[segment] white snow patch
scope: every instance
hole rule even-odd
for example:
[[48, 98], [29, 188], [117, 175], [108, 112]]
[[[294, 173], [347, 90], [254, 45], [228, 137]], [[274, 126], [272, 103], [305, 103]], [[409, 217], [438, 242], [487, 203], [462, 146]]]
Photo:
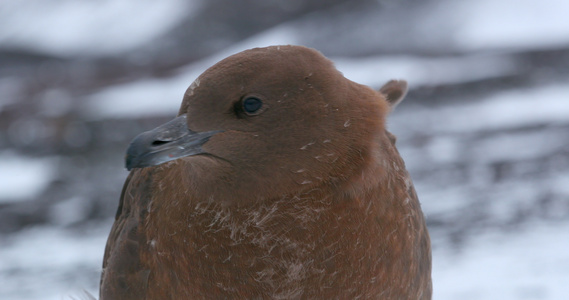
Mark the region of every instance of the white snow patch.
[[[101, 262], [104, 250], [104, 246], [108, 232], [99, 229], [96, 236], [85, 235], [79, 234], [53, 227], [35, 227], [13, 236], [15, 238], [8, 241], [0, 250], [0, 270], [4, 270], [8, 265], [12, 268], [32, 269], [35, 268], [67, 268], [74, 265], [88, 263], [95, 265]], [[25, 252], [21, 251], [26, 248]]]
[[76, 196], [68, 199], [63, 200], [49, 207], [49, 210], [47, 214], [51, 223], [59, 225], [67, 226], [80, 221], [88, 219], [88, 215], [91, 203], [84, 197], [80, 196]]
[[175, 115], [179, 108], [185, 91], [196, 78], [208, 68], [226, 57], [251, 48], [282, 44], [294, 44], [296, 40], [295, 35], [285, 26], [279, 26], [254, 36], [200, 61], [189, 65], [181, 70], [179, 74], [166, 79], [148, 79], [126, 84], [110, 87], [92, 95], [84, 107], [84, 115], [88, 119], [123, 118], [162, 115]]
[[493, 137], [480, 140], [474, 145], [470, 145], [463, 149], [465, 157], [469, 157], [473, 160], [481, 164], [503, 161], [521, 161], [548, 156], [561, 151], [569, 147], [569, 137], [566, 139], [560, 138], [559, 132], [542, 132], [532, 133], [525, 132], [517, 133], [504, 133], [493, 136]]
[[29, 199], [34, 197], [44, 190], [50, 182], [54, 171], [54, 164], [52, 160], [47, 158], [33, 158], [27, 157], [7, 151], [0, 153], [0, 203], [8, 201], [21, 200]]
[[287, 23], [276, 26], [237, 43], [224, 50], [217, 53], [206, 59], [211, 65], [226, 57], [248, 49], [259, 47], [264, 47], [282, 45], [298, 45], [300, 40], [299, 35], [302, 33], [299, 33]]
[[552, 85], [541, 87], [516, 90], [503, 92], [487, 98], [480, 103], [475, 103], [458, 107], [447, 107], [440, 110], [439, 120], [444, 120], [447, 122], [438, 122], [437, 127], [445, 131], [467, 131], [480, 130], [492, 128], [506, 128], [523, 124], [534, 124], [545, 123], [566, 122], [569, 115], [569, 86], [565, 85]]
[[[107, 88], [91, 96], [88, 102], [84, 107], [85, 117], [94, 119], [134, 117], [154, 115], [174, 115], [179, 108], [184, 92], [197, 77], [208, 68], [226, 57], [250, 48], [267, 46], [277, 44], [295, 44], [295, 35], [286, 26], [281, 26], [258, 35], [198, 62], [185, 67], [178, 75], [165, 79], [148, 79]], [[514, 62], [507, 58], [502, 58], [487, 56], [480, 56], [456, 58], [444, 58], [432, 59], [413, 57], [386, 57], [381, 56], [364, 58], [337, 58], [333, 60], [346, 77], [356, 82], [367, 85], [379, 87], [392, 78], [404, 78], [415, 86], [462, 82], [486, 78], [502, 76], [515, 72]]]
[[552, 192], [557, 193], [569, 198], [569, 174], [563, 174], [562, 176], [558, 176], [547, 182], [549, 187], [550, 188]]
[[433, 162], [440, 164], [449, 163], [458, 161], [461, 157], [461, 145], [457, 144], [460, 142], [450, 137], [442, 136], [432, 138], [427, 148], [429, 156], [433, 159]]
[[370, 86], [379, 87], [391, 79], [396, 78], [405, 79], [414, 86], [458, 83], [490, 78], [505, 76], [516, 72], [515, 62], [509, 57], [486, 55], [475, 55], [466, 57], [423, 58], [410, 56], [379, 56], [359, 58], [332, 58], [338, 69], [343, 73], [345, 77], [353, 81]]
[[174, 116], [179, 108], [185, 91], [192, 79], [185, 76], [179, 76], [168, 80], [152, 79], [140, 80], [132, 83], [110, 87], [90, 96], [83, 108], [83, 113], [87, 119], [123, 118], [162, 115], [170, 115]]
[[569, 42], [569, 19], [567, 15], [569, 8], [569, 2], [565, 0], [546, 0], [542, 1], [526, 0], [481, 0], [459, 1], [448, 0], [438, 6], [439, 10], [443, 10], [447, 12], [438, 11], [443, 14], [453, 14], [449, 17], [456, 20], [456, 26], [453, 34], [457, 44], [463, 48], [472, 50], [488, 48], [519, 48], [534, 49], [561, 46], [567, 46]]
[[98, 279], [100, 275], [105, 244], [108, 233], [108, 226], [101, 226], [100, 228], [80, 234], [54, 227], [39, 227], [26, 230], [12, 236], [2, 238], [0, 249], [0, 283], [0, 299], [22, 300], [43, 299], [53, 300], [70, 299], [69, 296], [78, 296], [84, 288], [93, 295], [97, 295]]
[[[457, 252], [442, 243], [435, 243], [433, 250], [434, 299], [465, 299], [469, 300], [496, 299], [538, 299], [542, 300], [555, 299], [563, 299], [569, 292], [569, 286], [564, 282], [569, 275], [569, 240], [566, 235], [569, 230], [569, 223], [565, 222], [559, 223], [529, 223], [517, 232], [484, 232], [468, 239], [461, 251]], [[109, 227], [103, 226], [80, 235], [58, 228], [32, 228], [9, 238], [3, 238], [0, 248], [0, 292], [1, 299], [23, 300], [42, 299], [59, 300], [84, 288], [94, 295], [97, 295], [98, 276], [101, 270], [101, 262]]]
[[414, 186], [419, 197], [424, 214], [428, 219], [430, 215], [449, 215], [455, 212], [464, 211], [465, 208], [470, 202], [465, 199], [465, 189], [461, 186], [445, 186], [444, 190], [439, 187], [434, 187], [430, 184], [424, 183], [420, 181], [414, 181]]
[[0, 27], [0, 43], [5, 47], [35, 49], [58, 55], [75, 55], [80, 54], [95, 55], [110, 54], [131, 49], [163, 34], [175, 26], [187, 15], [196, 11], [200, 1], [167, 0], [161, 1], [139, 0], [105, 1], [43, 0], [0, 1], [0, 19], [3, 23]]
[[500, 92], [483, 99], [465, 104], [457, 104], [431, 108], [418, 105], [407, 110], [402, 110], [389, 117], [393, 125], [400, 124], [413, 131], [422, 130], [449, 133], [459, 133], [489, 130], [513, 128], [526, 125], [553, 124], [566, 122], [569, 115], [569, 86], [556, 84], [537, 87], [527, 88]]
[[569, 272], [569, 223], [531, 223], [518, 232], [486, 232], [469, 240], [463, 250], [459, 253], [455, 253], [440, 246], [433, 248], [433, 271], [434, 299], [463, 299], [467, 300], [488, 299], [537, 299], [541, 300], [556, 299], [564, 299], [569, 293], [569, 287], [567, 280]]

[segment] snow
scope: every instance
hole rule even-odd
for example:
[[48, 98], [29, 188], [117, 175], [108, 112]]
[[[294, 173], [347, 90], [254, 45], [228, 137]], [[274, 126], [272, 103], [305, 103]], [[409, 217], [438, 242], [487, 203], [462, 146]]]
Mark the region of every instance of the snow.
[[471, 50], [494, 48], [538, 49], [543, 48], [565, 46], [569, 45], [569, 19], [567, 15], [569, 8], [569, 2], [564, 0], [546, 0], [542, 1], [526, 0], [481, 0], [459, 1], [447, 0], [447, 2], [439, 5], [439, 9], [454, 15], [458, 23], [453, 33], [454, 38], [459, 47]]
[[147, 79], [127, 84], [107, 88], [90, 96], [84, 108], [84, 118], [89, 119], [122, 118], [128, 118], [155, 115], [175, 115], [179, 108], [185, 91], [196, 78], [208, 68], [226, 57], [251, 48], [285, 44], [295, 44], [295, 34], [286, 26], [279, 26], [254, 36], [206, 58], [183, 68], [177, 75], [164, 79]]
[[405, 56], [388, 56], [384, 55], [361, 58], [332, 58], [339, 70], [343, 72], [345, 77], [356, 82], [378, 88], [391, 79], [396, 78], [403, 78], [417, 87], [428, 85], [460, 83], [515, 74], [515, 65], [511, 58], [491, 55], [481, 55], [458, 57], [448, 57], [436, 58]]
[[[70, 299], [69, 296], [77, 296], [84, 289], [94, 295], [98, 295], [98, 277], [101, 271], [104, 247], [110, 226], [109, 222], [81, 233], [56, 227], [41, 227], [31, 228], [22, 232], [15, 236], [5, 237], [1, 240], [3, 246], [0, 249], [0, 279], [3, 283], [0, 287], [0, 299], [23, 300], [41, 299], [50, 300]], [[64, 281], [66, 286], [61, 286]]]
[[[128, 84], [110, 87], [91, 96], [85, 110], [86, 118], [120, 118], [137, 117], [151, 115], [174, 115], [179, 108], [184, 92], [192, 81], [210, 66], [228, 56], [250, 48], [266, 46], [276, 44], [290, 44], [294, 42], [294, 37], [288, 31], [278, 29], [280, 35], [275, 32], [254, 37], [224, 51], [216, 54], [186, 68], [176, 76], [166, 79], [147, 79]], [[514, 64], [508, 58], [498, 57], [481, 56], [458, 58], [426, 58], [403, 56], [390, 57], [380, 56], [363, 58], [331, 58], [345, 77], [359, 83], [375, 87], [379, 87], [391, 79], [396, 78], [404, 78], [416, 87], [427, 85], [465, 82], [508, 75], [515, 72]]]
[[[569, 293], [569, 205], [569, 178], [566, 167], [569, 163], [564, 155], [549, 163], [561, 166], [538, 175], [522, 177], [535, 171], [531, 164], [516, 164], [517, 177], [495, 183], [488, 165], [501, 162], [535, 160], [566, 151], [569, 143], [563, 138], [569, 114], [569, 85], [543, 84], [505, 91], [471, 101], [432, 106], [421, 105], [421, 99], [409, 99], [389, 117], [390, 130], [398, 135], [401, 153], [412, 175], [419, 171], [427, 173], [423, 179], [414, 181], [427, 218], [434, 215], [445, 221], [470, 217], [473, 202], [487, 210], [488, 227], [481, 226], [457, 249], [444, 240], [445, 236], [436, 228], [432, 230], [434, 299], [565, 299]], [[439, 57], [388, 55], [364, 57], [331, 57], [337, 67], [348, 79], [377, 88], [392, 78], [407, 79], [412, 88], [442, 84], [454, 84], [517, 74], [519, 64], [508, 52], [561, 47], [569, 45], [569, 0], [532, 1], [528, 0], [438, 0], [424, 7], [421, 14], [415, 14], [418, 30], [424, 30], [424, 39], [437, 42], [436, 36], [444, 35], [453, 42], [442, 46], [479, 53]], [[127, 51], [150, 41], [172, 28], [187, 15], [198, 11], [200, 1], [167, 0], [163, 1], [135, 0], [114, 1], [21, 0], [0, 2], [0, 43], [3, 48], [21, 48], [60, 55], [106, 55]], [[85, 214], [85, 198], [79, 196], [60, 200], [47, 214], [60, 227], [36, 227], [0, 237], [0, 299], [24, 300], [41, 299], [63, 299], [84, 289], [97, 296], [102, 257], [111, 219], [83, 231], [72, 228]], [[146, 79], [105, 88], [91, 95], [83, 107], [83, 119], [136, 118], [152, 115], [176, 115], [185, 90], [203, 71], [224, 57], [249, 48], [280, 44], [300, 44], [302, 32], [294, 28], [294, 21], [270, 29], [179, 70], [178, 75], [163, 79]], [[53, 158], [32, 158], [6, 151], [0, 153], [0, 204], [36, 198], [49, 184], [56, 172]], [[44, 115], [58, 116], [69, 111], [68, 95], [52, 89], [46, 99], [60, 99], [56, 106], [50, 107], [39, 101]], [[543, 218], [535, 217], [508, 231], [498, 228], [514, 219], [520, 210], [537, 211]], [[448, 166], [459, 163], [471, 164], [468, 178], [462, 179], [451, 170], [445, 173], [421, 168]], [[0, 80], [0, 89], [11, 95], [22, 94], [16, 77]], [[553, 201], [550, 208], [536, 206], [543, 195], [563, 201]], [[429, 137], [422, 146], [409, 145], [411, 138], [423, 134]], [[540, 130], [517, 130], [523, 128], [561, 125], [560, 129]], [[481, 134], [471, 145], [462, 136]], [[0, 110], [9, 103], [13, 97], [0, 98]], [[10, 132], [26, 140], [18, 130]]]
[[[565, 199], [569, 199], [569, 176], [563, 173], [555, 173], [551, 175], [542, 176], [538, 178], [518, 178], [497, 183], [490, 176], [478, 175], [477, 180], [455, 183], [449, 180], [445, 182], [435, 178], [416, 180], [415, 185], [424, 212], [427, 217], [434, 216], [440, 221], [461, 220], [467, 217], [478, 216], [477, 224], [493, 226], [498, 228], [510, 225], [518, 221], [519, 213], [527, 214], [526, 219], [537, 218], [546, 218], [554, 220], [566, 220], [569, 216], [569, 205]], [[549, 204], [544, 204], [539, 200], [545, 197], [553, 199]], [[438, 176], [432, 173], [431, 177]]]
[[[455, 133], [488, 130], [506, 129], [521, 125], [531, 125], [552, 124], [566, 122], [569, 115], [569, 86], [562, 84], [553, 84], [535, 87], [528, 87], [523, 89], [509, 90], [494, 94], [478, 101], [432, 108], [417, 105], [412, 109], [399, 112], [390, 117], [394, 123], [404, 123], [412, 120], [412, 128], [434, 130], [441, 133]], [[429, 114], [423, 114], [426, 110]], [[411, 85], [415, 84], [411, 81]]]
[[[469, 49], [488, 48], [510, 48], [527, 42], [533, 46], [539, 45], [552, 35], [551, 40], [560, 45], [569, 42], [569, 19], [564, 16], [563, 8], [569, 5], [565, 0], [549, 0], [543, 4], [528, 0], [516, 2], [512, 0], [498, 1], [444, 1], [428, 11], [426, 18], [438, 18], [441, 28], [448, 28], [458, 44]], [[188, 85], [211, 65], [228, 56], [246, 49], [271, 45], [300, 43], [302, 33], [295, 30], [293, 21], [267, 30], [187, 67], [174, 77], [165, 79], [149, 79], [107, 88], [94, 94], [84, 108], [87, 119], [118, 118], [151, 115], [174, 115], [178, 110], [183, 94]], [[333, 57], [332, 59], [348, 79], [377, 88], [392, 78], [405, 78], [415, 87], [427, 85], [457, 83], [498, 77], [513, 74], [518, 71], [512, 58], [497, 54], [433, 58], [406, 56], [383, 56], [359, 58]], [[72, 42], [71, 34], [69, 43], [75, 45], [89, 45], [89, 51], [104, 51], [99, 49], [106, 46], [100, 41], [110, 41], [117, 47], [131, 39], [118, 38], [122, 42], [117, 44], [112, 35], [104, 38], [83, 35], [94, 42], [78, 41]], [[176, 0], [170, 0], [162, 3], [156, 14], [163, 18], [177, 4]], [[140, 40], [153, 38], [151, 32], [144, 31], [147, 26], [124, 29], [131, 33], [140, 33]], [[122, 9], [134, 4], [126, 1], [121, 7], [112, 7], [115, 15], [121, 15]], [[539, 22], [531, 22], [527, 25], [519, 20], [529, 15], [533, 18], [539, 18]], [[502, 118], [501, 110], [494, 110], [496, 118]], [[92, 18], [94, 22], [104, 18], [95, 14]], [[176, 17], [175, 13], [167, 25], [171, 27]], [[535, 5], [539, 7], [534, 17]], [[528, 33], [527, 26], [534, 28]], [[0, 29], [0, 42], [3, 37]], [[539, 95], [542, 99], [548, 95]], [[510, 102], [504, 105], [512, 107]]]
[[257, 47], [265, 47], [275, 45], [281, 45], [298, 44], [299, 40], [299, 33], [294, 30], [288, 23], [284, 23], [284, 24], [273, 27], [237, 43], [224, 50], [217, 53], [205, 60], [211, 63], [214, 63], [230, 55], [249, 49]]
[[566, 17], [569, 3], [564, 0], [547, 0], [543, 1], [521, 0], [465, 0], [461, 1], [449, 0], [431, 1], [379, 1], [378, 8], [371, 5], [364, 11], [350, 12], [348, 8], [343, 14], [318, 13], [301, 20], [293, 25], [307, 44], [331, 53], [354, 53], [362, 55], [373, 53], [414, 53], [428, 55], [447, 53], [498, 52], [507, 51], [516, 51], [523, 52], [547, 49], [564, 49], [569, 43], [569, 21]]
[[10, 201], [27, 200], [35, 197], [47, 187], [53, 177], [54, 171], [53, 159], [43, 158], [35, 158], [27, 157], [7, 151], [0, 153], [0, 203]]
[[569, 222], [559, 223], [544, 223], [528, 224], [522, 228], [512, 232], [485, 232], [476, 236], [467, 243], [459, 254], [451, 249], [438, 247], [433, 250], [433, 261], [434, 299], [462, 299], [466, 300], [485, 299], [537, 299], [541, 300], [556, 299], [565, 299], [569, 291]]
[[[106, 55], [126, 51], [149, 42], [173, 28], [187, 16], [199, 12], [201, 1], [166, 0], [162, 1], [136, 0], [112, 1], [34, 0], [0, 1], [0, 43], [3, 47], [28, 49], [63, 56], [82, 54], [97, 55]], [[538, 2], [531, 0], [503, 0], [499, 1], [487, 0], [473, 0], [463, 1], [441, 0], [417, 13], [411, 12], [400, 20], [414, 19], [417, 24], [416, 29], [425, 41], [425, 45], [437, 43], [443, 34], [453, 42], [452, 47], [468, 51], [484, 49], [510, 49], [515, 48], [536, 49], [569, 45], [569, 19], [565, 17], [569, 8], [569, 2], [562, 0], [546, 0]], [[267, 29], [264, 38], [272, 44], [289, 43], [285, 40], [280, 40], [273, 29]], [[249, 47], [259, 46], [263, 44], [250, 39], [245, 45]], [[293, 35], [301, 35], [303, 31], [287, 28]], [[273, 35], [278, 38], [266, 38]], [[289, 27], [294, 25], [292, 20]]]
[[192, 77], [187, 74], [184, 74], [168, 80], [154, 79], [149, 79], [141, 80], [128, 84], [110, 87], [90, 96], [86, 104], [82, 107], [85, 119], [129, 118], [156, 115], [175, 115], [182, 101], [184, 93], [189, 85], [199, 74]]
[[[569, 290], [566, 280], [569, 276], [569, 223], [529, 223], [512, 232], [498, 231], [482, 232], [467, 242], [460, 251], [435, 242], [433, 252], [434, 299], [446, 300], [465, 299], [538, 299], [542, 300], [555, 299], [564, 299]], [[2, 241], [3, 246], [0, 250], [0, 279], [4, 284], [0, 285], [0, 299], [22, 300], [43, 299], [62, 299], [71, 295], [76, 295], [83, 289], [97, 296], [97, 283], [109, 222], [81, 234], [59, 228], [32, 228], [16, 236]], [[59, 282], [64, 279], [73, 282], [63, 290]]]
[[0, 43], [4, 47], [28, 49], [58, 55], [70, 56], [75, 55], [97, 55], [110, 54], [126, 51], [149, 41], [163, 34], [176, 25], [185, 17], [197, 9], [198, 1], [171, 0], [155, 1], [146, 0], [98, 1], [54, 0], [49, 1], [41, 0], [0, 1]]
[[510, 161], [515, 161], [528, 160], [545, 156], [551, 155], [562, 150], [567, 148], [568, 140], [560, 139], [558, 132], [552, 131], [546, 132], [498, 134], [495, 136], [478, 141], [476, 146], [465, 150], [464, 156], [469, 157], [474, 161], [481, 163], [488, 163]]

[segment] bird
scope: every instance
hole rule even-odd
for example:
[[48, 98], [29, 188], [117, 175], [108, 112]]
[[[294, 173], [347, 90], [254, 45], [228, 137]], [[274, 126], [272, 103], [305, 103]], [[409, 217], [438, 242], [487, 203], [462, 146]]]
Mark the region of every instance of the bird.
[[423, 213], [410, 176], [396, 147], [396, 137], [386, 129], [386, 117], [405, 96], [408, 84], [403, 80], [391, 80], [378, 90], [350, 81], [319, 51], [303, 46], [283, 45], [249, 49], [223, 59], [198, 76], [185, 92], [179, 112], [173, 120], [135, 137], [127, 149], [126, 166], [130, 172], [124, 184], [116, 216], [105, 248], [99, 298], [103, 300], [116, 299], [432, 299], [430, 240]]

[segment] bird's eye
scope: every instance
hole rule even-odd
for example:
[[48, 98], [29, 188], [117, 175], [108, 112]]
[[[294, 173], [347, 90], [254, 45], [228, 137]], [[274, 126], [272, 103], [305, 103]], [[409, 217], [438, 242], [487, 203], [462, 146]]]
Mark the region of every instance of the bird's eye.
[[261, 100], [257, 98], [253, 97], [249, 97], [245, 99], [244, 99], [242, 103], [243, 111], [248, 114], [250, 115], [254, 115], [258, 113], [262, 107], [263, 104]]

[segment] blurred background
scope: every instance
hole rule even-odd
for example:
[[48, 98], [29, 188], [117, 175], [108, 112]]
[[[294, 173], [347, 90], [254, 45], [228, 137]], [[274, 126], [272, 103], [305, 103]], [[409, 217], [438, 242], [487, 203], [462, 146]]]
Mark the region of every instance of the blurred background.
[[565, 0], [325, 0], [160, 0], [0, 0], [0, 299], [67, 299], [84, 289], [97, 296], [102, 256], [126, 174], [123, 161], [125, 149], [134, 136], [174, 117], [186, 88], [202, 71], [224, 57], [248, 48], [278, 44], [297, 44], [314, 47], [332, 59], [347, 78], [377, 88], [392, 78], [407, 79], [411, 87], [407, 98], [389, 118], [389, 130], [398, 136], [398, 147], [415, 182], [432, 237], [434, 299], [565, 299], [569, 293], [569, 17], [569, 2]]

